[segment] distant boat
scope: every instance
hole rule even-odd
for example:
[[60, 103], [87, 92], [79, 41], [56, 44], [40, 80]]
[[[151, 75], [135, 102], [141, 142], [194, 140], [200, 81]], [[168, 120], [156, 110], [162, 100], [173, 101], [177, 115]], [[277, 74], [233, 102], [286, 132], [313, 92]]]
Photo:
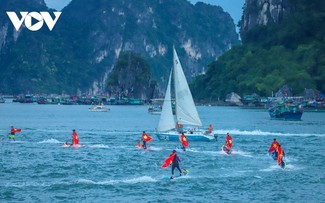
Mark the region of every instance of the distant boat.
[[97, 106], [93, 106], [89, 108], [89, 111], [92, 112], [106, 112], [110, 109], [107, 108], [103, 105], [95, 105]]
[[269, 108], [269, 114], [272, 119], [292, 120], [301, 120], [302, 114], [303, 114], [303, 110], [302, 105], [289, 103], [277, 103]]
[[148, 107], [148, 112], [151, 114], [156, 115], [160, 115], [162, 110], [162, 106], [158, 104], [153, 104]]
[[0, 103], [5, 103], [5, 99], [2, 97], [0, 97]]
[[[199, 129], [202, 125], [189, 88], [183, 71], [175, 49], [173, 49], [173, 66], [172, 70], [170, 74], [161, 114], [160, 119], [158, 126], [156, 134], [159, 140], [179, 141], [180, 130], [176, 128], [176, 124], [190, 126], [190, 128], [183, 128], [183, 132], [187, 137], [188, 141], [210, 141], [214, 139], [214, 135], [205, 131]], [[172, 78], [173, 78], [175, 95], [176, 113], [176, 122], [175, 122], [172, 110], [171, 87]]]
[[[162, 108], [164, 100], [163, 98], [161, 99], [151, 99], [150, 101], [151, 103], [148, 108], [148, 112], [151, 114], [156, 115], [160, 115], [162, 111]], [[172, 100], [172, 111], [174, 116], [176, 112], [175, 107], [175, 102], [176, 101]]]

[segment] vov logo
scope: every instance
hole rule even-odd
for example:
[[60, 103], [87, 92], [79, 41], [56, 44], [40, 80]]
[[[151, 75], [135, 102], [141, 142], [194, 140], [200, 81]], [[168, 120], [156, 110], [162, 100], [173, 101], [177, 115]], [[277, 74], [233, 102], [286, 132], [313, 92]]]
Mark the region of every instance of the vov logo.
[[[51, 16], [48, 12], [20, 12], [21, 18], [20, 20], [19, 18], [15, 12], [6, 12], [14, 26], [17, 31], [19, 30], [23, 22], [25, 23], [26, 28], [27, 28], [31, 31], [36, 31], [40, 30], [43, 27], [44, 21], [48, 27], [51, 32], [57, 22], [62, 12], [54, 12], [55, 17], [53, 20]], [[33, 18], [35, 23], [33, 23]]]

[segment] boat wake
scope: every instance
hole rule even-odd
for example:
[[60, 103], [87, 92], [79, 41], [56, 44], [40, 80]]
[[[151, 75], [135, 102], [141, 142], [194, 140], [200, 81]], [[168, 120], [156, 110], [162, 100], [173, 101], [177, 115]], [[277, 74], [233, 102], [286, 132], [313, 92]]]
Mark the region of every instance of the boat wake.
[[280, 171], [284, 170], [285, 171], [291, 171], [302, 170], [303, 168], [304, 167], [295, 166], [297, 165], [289, 164], [287, 162], [285, 169], [283, 169], [275, 163], [273, 164], [275, 165], [272, 165], [268, 168], [262, 169], [259, 171], [266, 172]]
[[247, 135], [266, 136], [295, 136], [308, 137], [312, 136], [321, 137], [325, 137], [325, 134], [305, 133], [300, 134], [296, 133], [288, 133], [276, 132], [272, 132], [257, 130], [250, 131], [234, 129], [230, 129], [232, 130], [214, 130], [213, 132], [216, 134], [226, 135], [226, 133], [229, 133], [233, 135]]
[[86, 179], [80, 179], [76, 181], [77, 183], [82, 184], [86, 184], [103, 185], [113, 185], [126, 183], [127, 184], [145, 183], [152, 182], [157, 182], [158, 180], [153, 178], [149, 176], [144, 176], [140, 177], [134, 178], [129, 179], [129, 178], [126, 179], [116, 180], [98, 181], [98, 182]]
[[252, 153], [239, 150], [235, 150], [237, 149], [231, 151], [233, 152], [230, 154], [237, 155], [238, 155], [246, 157], [253, 157]]

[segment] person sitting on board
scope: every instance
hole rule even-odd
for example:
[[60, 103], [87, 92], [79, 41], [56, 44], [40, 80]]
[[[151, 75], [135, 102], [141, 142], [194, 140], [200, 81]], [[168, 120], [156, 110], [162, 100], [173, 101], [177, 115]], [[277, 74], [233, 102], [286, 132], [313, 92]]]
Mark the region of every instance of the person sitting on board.
[[232, 145], [232, 138], [229, 133], [227, 133], [225, 146], [229, 153], [230, 149], [231, 151]]
[[278, 141], [274, 138], [274, 139], [268, 151], [269, 153], [273, 153], [275, 158], [279, 157], [278, 156], [277, 149], [279, 145], [280, 145]]
[[171, 155], [170, 153], [170, 156], [174, 156], [174, 157], [171, 164], [172, 166], [172, 176], [169, 178], [172, 179], [174, 178], [174, 169], [177, 168], [180, 173], [180, 176], [182, 176], [182, 170], [180, 168], [179, 162], [181, 162], [181, 161], [176, 152], [176, 150], [174, 150], [173, 150]]
[[278, 157], [278, 165], [281, 165], [283, 161], [283, 157], [285, 156], [284, 150], [282, 149], [280, 144], [279, 144], [277, 149]]
[[147, 147], [146, 143], [151, 141], [153, 139], [144, 131], [143, 130], [142, 136], [143, 146], [142, 144], [143, 148], [143, 149], [147, 149]]
[[11, 125], [11, 130], [9, 136], [9, 140], [12, 139], [15, 141], [15, 133], [17, 132], [21, 132], [21, 129], [17, 129], [12, 126]]
[[78, 145], [79, 143], [79, 138], [75, 130], [76, 129], [73, 129], [72, 138], [72, 145]]
[[188, 142], [187, 138], [184, 134], [183, 132], [180, 137], [180, 139], [182, 146], [181, 148], [185, 151], [186, 151], [186, 147], [188, 147]]
[[179, 133], [183, 132], [183, 125], [177, 122], [176, 124], [176, 128], [177, 132], [181, 132]]

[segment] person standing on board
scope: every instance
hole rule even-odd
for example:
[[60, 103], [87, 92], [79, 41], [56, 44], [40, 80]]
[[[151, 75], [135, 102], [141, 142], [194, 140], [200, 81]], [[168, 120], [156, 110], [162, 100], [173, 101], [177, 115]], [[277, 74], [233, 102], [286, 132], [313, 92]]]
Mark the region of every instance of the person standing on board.
[[176, 155], [176, 150], [173, 150], [171, 155], [169, 156], [174, 156], [174, 157], [171, 164], [172, 164], [172, 176], [169, 178], [173, 179], [174, 177], [174, 171], [176, 167], [180, 173], [180, 176], [182, 176], [182, 172], [180, 168], [179, 162], [181, 162], [181, 161], [177, 154]]
[[79, 143], [79, 138], [75, 130], [76, 129], [73, 129], [72, 136], [72, 145], [78, 145]]
[[151, 138], [145, 131], [143, 131], [142, 136], [143, 146], [142, 144], [143, 148], [143, 149], [147, 149], [147, 147], [146, 143], [151, 141], [152, 140], [152, 136]]
[[232, 138], [229, 133], [227, 133], [225, 146], [228, 151], [230, 151], [232, 147]]
[[275, 160], [278, 156], [277, 150], [279, 145], [280, 145], [278, 141], [274, 138], [274, 139], [268, 151], [269, 153], [274, 154], [274, 155]]
[[185, 151], [186, 151], [186, 147], [188, 147], [188, 142], [187, 138], [184, 134], [183, 132], [180, 138], [180, 139], [182, 146], [181, 148]]
[[21, 129], [17, 129], [12, 126], [11, 125], [11, 130], [9, 136], [9, 140], [12, 139], [15, 141], [15, 133], [17, 132], [21, 132]]
[[281, 165], [283, 161], [283, 157], [285, 156], [284, 150], [282, 149], [280, 144], [279, 144], [277, 149], [278, 155], [278, 165], [282, 166]]

